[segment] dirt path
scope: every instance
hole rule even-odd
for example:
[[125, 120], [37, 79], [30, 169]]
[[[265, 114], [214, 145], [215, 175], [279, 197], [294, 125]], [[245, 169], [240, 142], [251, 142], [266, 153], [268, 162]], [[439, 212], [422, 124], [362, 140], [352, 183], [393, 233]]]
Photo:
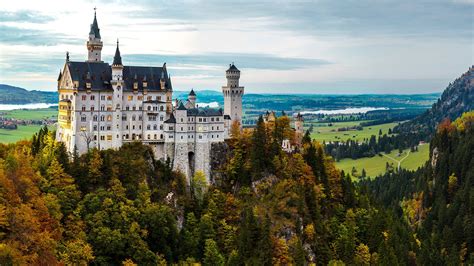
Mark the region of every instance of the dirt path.
[[400, 170], [401, 165], [402, 161], [406, 159], [410, 154], [410, 151], [408, 151], [407, 155], [401, 159], [400, 160], [396, 160], [396, 159], [390, 156], [383, 153], [381, 154], [384, 156], [398, 163], [398, 168], [396, 169]]

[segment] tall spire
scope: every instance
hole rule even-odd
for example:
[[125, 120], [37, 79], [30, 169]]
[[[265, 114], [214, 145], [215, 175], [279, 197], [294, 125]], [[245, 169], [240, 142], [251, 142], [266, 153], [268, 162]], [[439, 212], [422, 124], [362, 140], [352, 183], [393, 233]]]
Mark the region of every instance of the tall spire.
[[96, 39], [101, 39], [100, 32], [100, 28], [99, 30], [96, 14], [96, 8], [94, 8], [94, 19], [92, 24], [91, 25], [90, 31], [89, 35], [93, 35]]
[[113, 65], [122, 65], [122, 61], [119, 48], [119, 41], [117, 38], [117, 45], [115, 54], [113, 62]]

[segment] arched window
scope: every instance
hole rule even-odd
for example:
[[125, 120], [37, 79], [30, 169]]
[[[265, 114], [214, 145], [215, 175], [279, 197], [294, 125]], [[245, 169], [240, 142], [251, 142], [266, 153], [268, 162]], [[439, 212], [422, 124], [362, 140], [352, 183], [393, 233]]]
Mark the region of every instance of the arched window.
[[94, 115], [93, 117], [93, 121], [97, 121], [98, 119], [97, 115]]
[[157, 125], [155, 125], [157, 124], [153, 125], [153, 129], [156, 130], [157, 130]]
[[100, 121], [105, 121], [105, 117], [106, 116], [102, 115], [101, 114]]
[[151, 126], [149, 125], [147, 125], [147, 130], [150, 130], [151, 128]]
[[163, 111], [164, 109], [164, 107], [162, 106], [160, 106], [160, 111]]
[[132, 115], [132, 121], [135, 121], [136, 120], [136, 116], [134, 115]]
[[151, 106], [148, 106], [147, 109], [149, 111], [151, 111]]
[[86, 106], [84, 105], [82, 105], [82, 111], [86, 111]]

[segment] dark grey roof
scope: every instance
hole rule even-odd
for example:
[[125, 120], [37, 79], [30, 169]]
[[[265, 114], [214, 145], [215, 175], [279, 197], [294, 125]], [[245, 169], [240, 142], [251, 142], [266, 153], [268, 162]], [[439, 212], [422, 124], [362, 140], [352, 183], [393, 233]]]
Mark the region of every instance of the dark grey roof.
[[187, 109], [187, 115], [190, 116], [222, 116], [223, 114], [223, 113], [222, 109], [218, 109], [206, 107], [204, 108], [193, 108]]
[[60, 70], [57, 81], [61, 80], [62, 76], [62, 74]]
[[98, 26], [96, 15], [96, 13], [94, 13], [94, 19], [92, 24], [91, 25], [90, 33], [88, 34], [93, 35], [95, 36], [95, 38], [101, 39], [100, 32], [100, 30]]
[[170, 118], [163, 122], [166, 123], [176, 123], [176, 121], [175, 117], [171, 112]]
[[236, 71], [240, 72], [239, 68], [238, 70], [237, 67], [233, 64], [235, 63], [233, 63], [229, 65], [229, 69], [226, 71]]
[[[89, 72], [92, 85], [92, 90], [103, 90], [112, 89], [110, 82], [112, 78], [111, 73], [111, 67], [109, 64], [101, 62], [74, 62], [70, 61], [65, 63], [69, 69], [73, 81], [78, 81], [78, 89], [80, 90], [85, 89], [86, 78]], [[124, 66], [123, 70], [124, 90], [132, 90], [134, 81], [138, 83], [138, 91], [143, 90], [143, 79], [146, 75], [147, 87], [148, 90], [160, 90], [160, 80], [162, 76], [165, 81], [165, 90], [172, 90], [171, 81], [167, 74], [166, 67], [153, 67], [131, 66]]]
[[224, 119], [227, 120], [231, 120], [231, 119], [230, 115], [224, 115]]
[[187, 110], [187, 108], [183, 105], [184, 104], [180, 101], [179, 105], [177, 109], [178, 110]]
[[122, 65], [122, 61], [119, 48], [119, 43], [117, 39], [117, 45], [116, 50], [113, 61], [113, 65]]
[[192, 89], [189, 94], [189, 96], [196, 96], [196, 95], [193, 89]]

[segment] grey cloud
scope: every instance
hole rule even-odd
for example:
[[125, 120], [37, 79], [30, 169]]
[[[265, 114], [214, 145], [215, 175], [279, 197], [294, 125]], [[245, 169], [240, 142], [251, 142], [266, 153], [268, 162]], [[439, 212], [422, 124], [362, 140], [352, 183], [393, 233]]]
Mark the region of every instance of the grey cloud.
[[[273, 28], [324, 35], [345, 35], [366, 36], [370, 35], [385, 36], [401, 35], [405, 37], [442, 36], [458, 36], [462, 38], [468, 38], [472, 37], [473, 10], [474, 6], [468, 2], [435, 0], [435, 1], [393, 0], [378, 1], [362, 0], [336, 1], [332, 0], [310, 1], [286, 1], [282, 0], [244, 1], [221, 1], [217, 0], [199, 1], [184, 0], [157, 2], [150, 0], [138, 0], [134, 2], [143, 7], [143, 11], [137, 12], [140, 17], [159, 18], [169, 18], [193, 23], [208, 22], [215, 22], [224, 19], [234, 19], [237, 26], [240, 22], [253, 18], [268, 18], [272, 20]], [[135, 16], [127, 12], [126, 16]]]
[[15, 27], [0, 25], [0, 43], [9, 44], [34, 45], [51, 46], [59, 44], [79, 44], [85, 41], [82, 39], [72, 38], [63, 34], [53, 33], [46, 31], [31, 29], [27, 29]]
[[[129, 62], [132, 64], [150, 64], [150, 62], [156, 62], [160, 65], [160, 62], [167, 62], [168, 67], [187, 65], [220, 66], [225, 67], [231, 62], [235, 62], [236, 66], [241, 68], [254, 69], [288, 70], [316, 67], [329, 64], [330, 62], [321, 59], [280, 57], [266, 54], [232, 53], [213, 53], [211, 54], [181, 55], [168, 55], [146, 54], [132, 54], [130, 55], [122, 54], [123, 62]], [[202, 75], [211, 71], [207, 70], [202, 71]], [[200, 70], [189, 70], [199, 74]]]
[[55, 19], [53, 17], [40, 14], [39, 13], [26, 10], [20, 10], [22, 11], [10, 12], [4, 11], [0, 11], [0, 22], [21, 22], [40, 23], [45, 23]]

